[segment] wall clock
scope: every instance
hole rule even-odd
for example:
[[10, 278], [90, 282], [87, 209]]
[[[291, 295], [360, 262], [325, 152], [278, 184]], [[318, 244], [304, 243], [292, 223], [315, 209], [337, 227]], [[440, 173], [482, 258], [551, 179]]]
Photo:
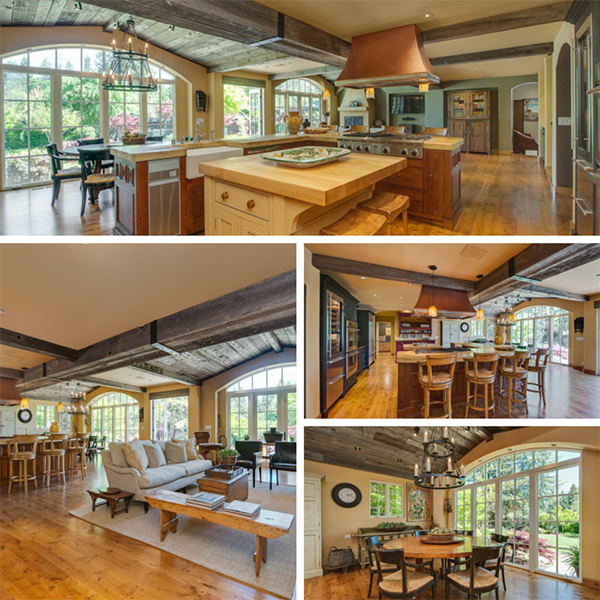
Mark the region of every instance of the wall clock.
[[460, 330], [465, 333], [469, 331], [469, 324], [466, 322], [464, 322], [460, 324]]
[[358, 487], [349, 483], [342, 483], [335, 486], [332, 491], [332, 497], [335, 503], [344, 508], [352, 508], [358, 506], [362, 500], [362, 495]]
[[20, 409], [17, 414], [18, 420], [23, 423], [29, 423], [32, 419], [32, 412], [28, 409]]

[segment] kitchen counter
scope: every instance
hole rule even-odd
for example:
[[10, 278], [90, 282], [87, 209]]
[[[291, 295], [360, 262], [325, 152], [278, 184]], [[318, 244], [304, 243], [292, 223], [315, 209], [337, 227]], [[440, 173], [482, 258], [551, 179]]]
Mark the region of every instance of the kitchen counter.
[[[500, 358], [508, 358], [513, 356], [515, 350], [508, 350], [509, 346], [505, 351], [492, 345], [486, 345], [478, 344], [476, 347], [463, 349], [457, 348], [454, 349], [458, 354], [457, 362], [463, 362], [467, 359], [472, 358], [474, 354], [478, 354], [500, 352]], [[436, 354], [436, 349], [442, 348], [441, 346], [431, 345], [431, 353], [421, 353], [417, 354], [414, 350], [407, 350], [396, 352], [396, 364], [407, 363], [415, 364], [418, 363], [425, 363], [427, 358], [428, 354]], [[447, 351], [442, 354], [448, 354]]]
[[426, 140], [423, 145], [424, 150], [440, 150], [451, 151], [456, 150], [460, 148], [464, 145], [464, 139], [456, 137], [434, 136], [433, 139]]

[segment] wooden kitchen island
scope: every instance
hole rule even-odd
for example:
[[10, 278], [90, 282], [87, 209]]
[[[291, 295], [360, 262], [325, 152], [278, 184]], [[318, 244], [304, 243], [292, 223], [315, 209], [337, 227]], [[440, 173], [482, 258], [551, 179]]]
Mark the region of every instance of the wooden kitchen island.
[[[398, 371], [397, 418], [422, 418], [421, 410], [424, 405], [424, 391], [418, 380], [418, 364], [426, 364], [427, 353], [419, 354], [413, 350], [396, 352], [396, 360]], [[452, 403], [466, 401], [467, 389], [467, 383], [465, 375], [466, 359], [472, 357], [474, 353], [500, 352], [500, 359], [514, 356], [514, 351], [498, 349], [492, 345], [488, 346], [480, 344], [476, 348], [454, 350], [459, 354], [454, 374], [452, 389]], [[494, 396], [497, 401], [500, 383], [499, 364], [494, 385]], [[441, 392], [431, 392], [432, 401], [441, 399]], [[433, 346], [430, 353], [435, 354], [437, 346]], [[459, 416], [453, 414], [453, 418], [459, 418]]]
[[359, 203], [371, 197], [378, 182], [399, 172], [407, 166], [407, 159], [365, 155], [352, 153], [335, 162], [307, 169], [301, 169], [279, 165], [267, 161], [258, 156], [246, 156], [201, 163], [199, 169], [205, 176], [206, 235], [318, 235], [321, 228], [336, 221]]

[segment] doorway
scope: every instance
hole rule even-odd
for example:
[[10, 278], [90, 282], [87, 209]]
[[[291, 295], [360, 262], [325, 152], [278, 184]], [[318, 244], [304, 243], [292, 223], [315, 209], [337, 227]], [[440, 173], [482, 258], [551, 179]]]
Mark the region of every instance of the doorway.
[[377, 322], [377, 354], [382, 353], [389, 353], [391, 350], [391, 334], [392, 324], [389, 322]]
[[556, 70], [556, 158], [555, 168], [557, 187], [572, 189], [573, 184], [572, 145], [572, 126], [571, 121], [572, 117], [571, 96], [571, 48], [566, 42], [561, 49], [557, 63]]
[[539, 101], [538, 97], [539, 93], [537, 81], [516, 86], [511, 91], [513, 104], [512, 108], [513, 116], [512, 122], [513, 126], [513, 153], [537, 156], [539, 152]]

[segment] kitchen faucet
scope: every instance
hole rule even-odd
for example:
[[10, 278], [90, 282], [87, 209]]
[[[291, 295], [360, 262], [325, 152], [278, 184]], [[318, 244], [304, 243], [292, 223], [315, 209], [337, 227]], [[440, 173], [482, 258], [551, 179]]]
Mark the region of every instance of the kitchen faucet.
[[210, 130], [210, 140], [208, 141], [213, 142], [215, 141], [214, 136], [214, 134], [215, 130]]
[[195, 142], [198, 143], [205, 138], [206, 134], [204, 134], [200, 135], [199, 131], [199, 127], [200, 127], [198, 120], [196, 123], [196, 131]]

